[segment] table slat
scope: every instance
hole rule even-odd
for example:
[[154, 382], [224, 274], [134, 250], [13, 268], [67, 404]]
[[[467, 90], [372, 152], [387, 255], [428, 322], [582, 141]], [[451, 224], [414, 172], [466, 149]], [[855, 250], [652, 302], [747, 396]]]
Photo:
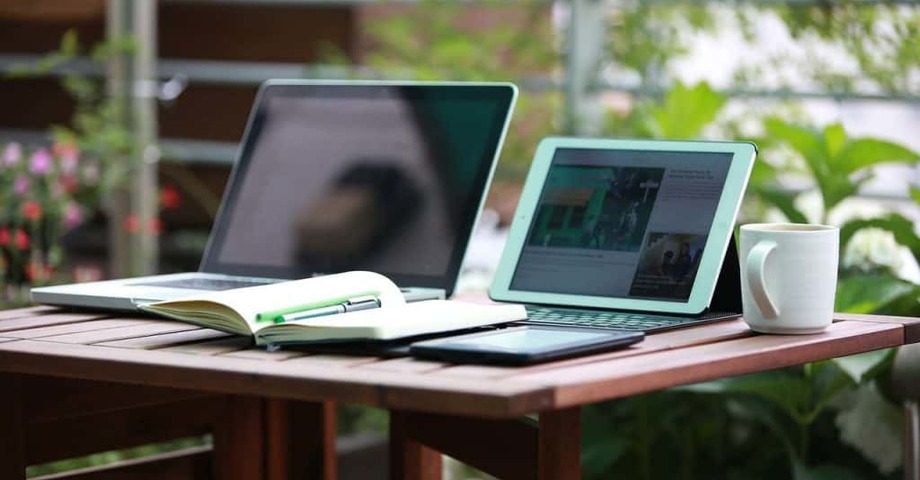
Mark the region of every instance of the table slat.
[[290, 350], [268, 351], [261, 347], [256, 347], [251, 349], [234, 351], [223, 354], [218, 354], [222, 357], [242, 358], [256, 360], [279, 361], [285, 360], [297, 357], [303, 357], [307, 353]]
[[92, 344], [161, 334], [194, 330], [200, 329], [200, 327], [192, 325], [176, 322], [142, 320], [138, 321], [118, 320], [122, 322], [133, 322], [119, 327], [92, 331], [88, 331], [47, 337], [43, 337], [42, 341], [62, 343]]
[[156, 349], [208, 340], [234, 338], [232, 334], [211, 329], [205, 328], [155, 335], [96, 343], [97, 345], [111, 347], [145, 349]]
[[550, 369], [535, 373], [508, 376], [502, 381], [535, 382], [556, 390], [555, 407], [573, 406], [611, 398], [616, 398], [684, 384], [802, 364], [812, 361], [842, 356], [899, 345], [903, 342], [903, 328], [898, 325], [856, 322], [833, 323], [824, 333], [809, 335], [761, 335], [715, 343], [663, 351], [644, 355], [590, 364]]
[[356, 368], [367, 370], [372, 370], [409, 373], [427, 373], [443, 369], [447, 364], [438, 362], [418, 360], [411, 358], [395, 358], [371, 363], [367, 363], [356, 366]]
[[47, 306], [37, 306], [33, 307], [30, 307], [0, 311], [0, 321], [26, 317], [33, 317], [37, 315], [43, 315], [48, 313], [61, 311], [60, 308]]
[[1, 334], [11, 338], [32, 339], [88, 332], [104, 332], [111, 329], [130, 327], [143, 323], [144, 320], [104, 319], [102, 320], [93, 320], [74, 323], [68, 323], [43, 327], [30, 328], [19, 330], [5, 332]]
[[35, 316], [29, 316], [11, 319], [0, 322], [0, 332], [12, 331], [33, 328], [38, 328], [48, 326], [97, 320], [111, 317], [102, 314], [63, 313], [59, 314], [55, 314]]
[[374, 362], [381, 361], [381, 357], [363, 356], [329, 355], [330, 354], [316, 354], [312, 355], [285, 360], [285, 364], [294, 364], [301, 363], [313, 366], [323, 366], [343, 368], [354, 367]]
[[185, 344], [163, 348], [162, 351], [198, 355], [219, 355], [225, 353], [246, 349], [252, 347], [252, 337], [233, 336], [232, 338], [199, 342]]

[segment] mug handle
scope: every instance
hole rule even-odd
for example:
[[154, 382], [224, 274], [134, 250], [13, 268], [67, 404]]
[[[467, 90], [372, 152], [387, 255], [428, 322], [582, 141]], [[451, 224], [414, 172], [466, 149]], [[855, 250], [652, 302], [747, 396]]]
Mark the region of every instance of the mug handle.
[[746, 261], [747, 273], [746, 280], [751, 292], [753, 298], [764, 318], [770, 319], [774, 319], [778, 317], [779, 311], [775, 304], [767, 293], [764, 276], [764, 268], [766, 260], [769, 255], [777, 246], [776, 242], [764, 240], [757, 243], [748, 254]]

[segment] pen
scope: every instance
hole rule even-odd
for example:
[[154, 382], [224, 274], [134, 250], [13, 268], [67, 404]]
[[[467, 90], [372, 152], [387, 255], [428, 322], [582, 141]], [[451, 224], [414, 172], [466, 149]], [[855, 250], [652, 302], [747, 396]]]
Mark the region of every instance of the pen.
[[368, 296], [363, 297], [358, 297], [339, 304], [297, 312], [293, 312], [275, 316], [273, 320], [276, 323], [281, 323], [343, 313], [379, 308], [381, 302], [376, 297]]
[[376, 299], [380, 292], [372, 291], [352, 296], [344, 296], [336, 298], [328, 299], [326, 301], [309, 303], [258, 313], [256, 316], [256, 322], [265, 322], [270, 321], [277, 322], [281, 316], [295, 313], [299, 313], [315, 309], [352, 303], [355, 300], [369, 298]]

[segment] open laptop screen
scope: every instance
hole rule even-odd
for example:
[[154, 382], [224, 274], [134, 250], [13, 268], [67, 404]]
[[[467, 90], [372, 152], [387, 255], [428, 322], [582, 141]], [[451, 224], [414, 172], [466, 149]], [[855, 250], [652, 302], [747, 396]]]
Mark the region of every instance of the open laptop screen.
[[684, 302], [689, 298], [733, 157], [733, 153], [559, 148], [555, 154], [510, 285], [512, 290]]
[[451, 289], [500, 146], [514, 97], [514, 88], [507, 84], [272, 84], [262, 89], [202, 267], [202, 271], [281, 278], [289, 278], [359, 269], [384, 273], [400, 285]]

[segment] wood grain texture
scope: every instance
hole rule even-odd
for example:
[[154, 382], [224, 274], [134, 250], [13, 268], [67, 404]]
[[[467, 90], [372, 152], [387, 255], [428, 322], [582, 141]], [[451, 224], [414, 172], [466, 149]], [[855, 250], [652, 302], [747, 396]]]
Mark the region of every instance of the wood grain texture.
[[537, 479], [542, 480], [576, 480], [581, 478], [581, 467], [580, 463], [581, 449], [581, 407], [576, 407], [555, 411], [541, 413], [539, 421], [539, 450]]
[[303, 478], [330, 480], [337, 478], [337, 468], [335, 444], [336, 432], [336, 413], [335, 404], [331, 402], [301, 402], [273, 399], [268, 399], [266, 405], [267, 477], [272, 480]]
[[101, 466], [91, 467], [66, 472], [66, 477], [59, 474], [53, 474], [34, 477], [30, 477], [31, 480], [119, 480], [157, 478], [176, 480], [207, 480], [213, 478], [211, 474], [211, 448], [208, 446], [194, 447], [127, 460], [122, 460]]
[[29, 422], [26, 431], [26, 460], [30, 465], [106, 451], [187, 437], [200, 436], [210, 432], [215, 424], [229, 420], [220, 416], [222, 403], [210, 397], [113, 411]]
[[555, 389], [554, 407], [558, 408], [585, 404], [606, 399], [616, 398], [684, 384], [773, 369], [899, 345], [903, 340], [903, 329], [899, 325], [850, 321], [832, 324], [824, 333], [810, 335], [762, 335], [614, 360], [509, 377], [525, 383], [536, 382]]
[[24, 340], [0, 344], [0, 371], [8, 371], [179, 388], [190, 388], [207, 392], [266, 396], [311, 401], [331, 400], [436, 412], [491, 416], [514, 416], [551, 407], [551, 393], [542, 387], [510, 381], [494, 385], [474, 379], [439, 377], [435, 375], [408, 375], [404, 373], [350, 368], [334, 368], [281, 361], [265, 361], [227, 356], [188, 355], [160, 350], [150, 351]]
[[238, 338], [230, 334], [211, 329], [201, 328], [197, 329], [152, 335], [140, 337], [102, 342], [97, 343], [101, 346], [151, 350], [192, 343], [197, 343], [203, 341], [221, 339]]
[[442, 460], [441, 453], [424, 445], [419, 441], [412, 437], [407, 424], [406, 413], [401, 411], [391, 411], [390, 416], [389, 445], [389, 479], [394, 480], [440, 480], [442, 476]]
[[42, 338], [43, 341], [59, 343], [81, 344], [85, 345], [97, 343], [109, 342], [126, 339], [137, 338], [161, 334], [196, 330], [200, 327], [177, 322], [156, 321], [158, 322], [141, 321], [141, 324], [131, 324], [94, 331], [88, 331], [51, 336]]
[[64, 313], [54, 313], [46, 315], [30, 316], [18, 317], [0, 322], [0, 332], [5, 332], [33, 328], [37, 328], [55, 325], [83, 322], [108, 318], [106, 315], [100, 314]]
[[433, 414], [402, 412], [402, 427], [405, 435], [413, 441], [421, 443], [498, 478], [511, 480], [520, 479], [532, 480], [537, 477], [538, 459], [538, 425], [530, 419], [485, 419]]
[[26, 317], [33, 317], [39, 315], [47, 315], [56, 312], [62, 311], [54, 307], [42, 306], [37, 306], [35, 307], [31, 307], [6, 310], [0, 311], [0, 322], [11, 319]]
[[22, 380], [20, 375], [5, 373], [0, 373], [0, 382], [3, 386], [3, 394], [0, 394], [0, 478], [14, 480], [25, 479], [25, 470], [27, 465], [25, 447], [25, 430], [26, 426], [23, 408]]
[[164, 351], [197, 355], [217, 355], [246, 349], [252, 347], [253, 342], [251, 338], [247, 337], [238, 337], [234, 336], [226, 339], [203, 341], [162, 348]]
[[920, 318], [913, 317], [893, 316], [877, 315], [855, 314], [835, 313], [835, 320], [842, 321], [848, 320], [875, 323], [885, 323], [903, 325], [905, 338], [904, 343], [909, 344], [920, 342]]
[[28, 422], [44, 421], [117, 411], [133, 408], [201, 398], [207, 395], [193, 390], [183, 390], [116, 383], [24, 375], [22, 379], [22, 395], [25, 417]]
[[83, 321], [72, 323], [68, 323], [15, 330], [11, 330], [3, 333], [5, 337], [24, 339], [32, 339], [89, 332], [102, 332], [110, 329], [134, 326], [143, 324], [143, 320], [107, 319], [101, 320]]
[[213, 432], [214, 478], [233, 480], [262, 480], [266, 478], [264, 462], [266, 455], [264, 412], [264, 400], [250, 396], [226, 396], [223, 408], [218, 411], [222, 421], [215, 422]]

